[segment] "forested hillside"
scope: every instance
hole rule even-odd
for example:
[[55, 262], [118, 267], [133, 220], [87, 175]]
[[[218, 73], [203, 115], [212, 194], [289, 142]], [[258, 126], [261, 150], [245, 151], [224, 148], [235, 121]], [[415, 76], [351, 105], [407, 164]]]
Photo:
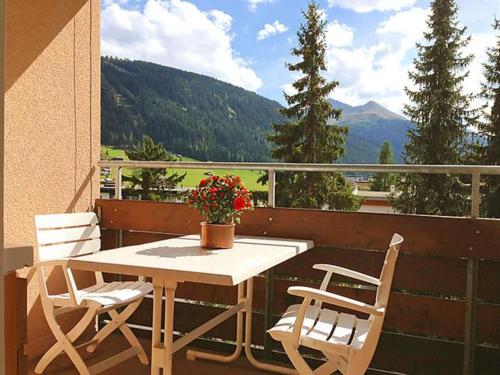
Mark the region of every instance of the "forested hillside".
[[141, 139], [143, 134], [148, 134], [171, 151], [201, 160], [224, 161], [263, 161], [270, 159], [265, 135], [269, 132], [271, 122], [281, 121], [281, 117], [277, 112], [280, 104], [238, 87], [204, 76], [146, 62], [125, 60], [110, 58], [102, 58], [102, 144], [127, 147]]
[[[151, 135], [156, 142], [161, 142], [169, 151], [201, 160], [224, 161], [269, 161], [269, 148], [266, 139], [271, 123], [283, 121], [277, 109], [281, 107], [279, 103], [227, 83], [205, 76], [147, 62], [102, 57], [102, 144], [126, 148], [142, 139], [143, 134]], [[395, 152], [396, 162], [400, 161], [409, 122], [374, 102], [356, 107], [332, 100], [334, 107], [344, 110], [339, 125], [350, 127], [346, 153], [341, 161], [345, 163], [377, 163], [380, 146], [386, 138], [390, 140]]]

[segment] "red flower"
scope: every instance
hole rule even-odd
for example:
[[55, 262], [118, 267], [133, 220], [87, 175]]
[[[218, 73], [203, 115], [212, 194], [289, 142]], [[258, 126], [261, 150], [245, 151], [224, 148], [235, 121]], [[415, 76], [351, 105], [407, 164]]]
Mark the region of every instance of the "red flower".
[[202, 181], [201, 179], [199, 185], [201, 186], [205, 186], [207, 181], [206, 179], [202, 179]]
[[233, 206], [235, 210], [239, 211], [245, 208], [246, 205], [245, 198], [241, 197], [237, 197], [233, 202]]

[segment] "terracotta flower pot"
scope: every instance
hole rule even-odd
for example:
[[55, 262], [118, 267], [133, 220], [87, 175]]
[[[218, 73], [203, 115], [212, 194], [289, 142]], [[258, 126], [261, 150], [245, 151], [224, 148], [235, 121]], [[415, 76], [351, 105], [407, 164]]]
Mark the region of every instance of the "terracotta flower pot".
[[222, 249], [229, 249], [233, 247], [235, 227], [235, 224], [209, 224], [205, 222], [201, 222], [201, 248]]

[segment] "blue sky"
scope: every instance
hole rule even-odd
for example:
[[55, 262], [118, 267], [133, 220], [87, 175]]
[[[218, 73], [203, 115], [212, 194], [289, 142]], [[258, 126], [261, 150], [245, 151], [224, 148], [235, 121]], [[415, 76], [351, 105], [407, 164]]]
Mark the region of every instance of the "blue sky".
[[[283, 91], [291, 92], [290, 83], [296, 78], [285, 67], [285, 62], [291, 62], [290, 50], [296, 43], [296, 33], [302, 20], [301, 10], [306, 9], [308, 0], [102, 0], [102, 54], [149, 61], [211, 76], [245, 88], [283, 103]], [[327, 21], [328, 69], [325, 75], [340, 82], [340, 86], [333, 94], [334, 98], [352, 105], [358, 105], [374, 99], [399, 114], [406, 99], [403, 89], [409, 83], [407, 74], [416, 53], [415, 43], [420, 40], [425, 29], [430, 0], [319, 0]], [[473, 39], [466, 51], [476, 56], [471, 68], [470, 78], [464, 83], [464, 91], [478, 91], [482, 75], [481, 63], [485, 60], [484, 50], [495, 42], [491, 26], [495, 14], [500, 18], [500, 0], [459, 0], [459, 21], [468, 27], [468, 32]]]

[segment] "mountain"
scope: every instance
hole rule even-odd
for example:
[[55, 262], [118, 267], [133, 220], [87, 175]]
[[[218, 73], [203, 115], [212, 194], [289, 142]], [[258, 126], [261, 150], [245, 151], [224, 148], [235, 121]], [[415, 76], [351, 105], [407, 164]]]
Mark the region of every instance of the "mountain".
[[[201, 160], [224, 161], [270, 161], [269, 152], [270, 148], [265, 138], [271, 129], [271, 124], [284, 121], [277, 110], [282, 106], [278, 103], [243, 89], [209, 77], [147, 62], [102, 57], [102, 137], [102, 144], [113, 146], [127, 147], [141, 140], [144, 134], [150, 135], [172, 152]], [[398, 162], [406, 139], [406, 131], [410, 122], [373, 101], [360, 106], [353, 106], [332, 100], [333, 107], [343, 109], [343, 115], [337, 124], [350, 127], [346, 153], [342, 161], [346, 163], [377, 163], [380, 145], [387, 139], [391, 140]]]
[[147, 134], [173, 152], [201, 160], [224, 161], [266, 161], [270, 160], [266, 135], [270, 130], [270, 123], [282, 121], [277, 109], [281, 107], [279, 103], [265, 98], [254, 93], [212, 78], [147, 62], [126, 60], [111, 58], [102, 58], [102, 144], [126, 147], [141, 140], [143, 135]]
[[402, 157], [404, 146], [407, 140], [407, 132], [411, 125], [410, 121], [399, 115], [390, 111], [374, 101], [370, 101], [363, 105], [357, 106], [350, 106], [338, 101], [330, 100], [334, 108], [338, 108], [343, 110], [341, 119], [336, 122], [338, 125], [350, 127], [349, 136], [347, 142], [347, 152], [343, 161], [349, 163], [353, 162], [366, 163], [376, 163], [381, 145], [386, 140], [390, 141], [394, 150], [395, 158], [395, 162], [402, 162]]

